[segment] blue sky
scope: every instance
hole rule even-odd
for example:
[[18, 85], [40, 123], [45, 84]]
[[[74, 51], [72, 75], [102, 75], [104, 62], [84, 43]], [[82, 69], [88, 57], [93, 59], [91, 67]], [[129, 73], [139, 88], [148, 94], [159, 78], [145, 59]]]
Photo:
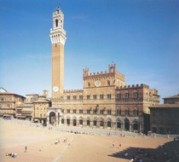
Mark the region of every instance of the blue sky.
[[49, 35], [50, 28], [52, 27], [52, 13], [56, 8], [60, 1], [60, 6], [65, 16], [65, 29], [67, 33], [67, 39], [65, 47], [65, 89], [82, 89], [82, 68], [89, 67], [91, 72], [103, 71], [107, 70], [109, 64], [116, 63], [118, 71], [125, 74], [127, 84], [139, 84], [144, 83], [158, 90], [161, 98], [179, 93], [179, 8], [179, 0], [60, 0], [12, 0], [0, 0], [0, 18], [1, 22], [0, 29], [0, 87], [4, 87], [8, 91], [24, 95], [30, 93], [40, 93], [45, 89], [51, 90], [51, 45]]

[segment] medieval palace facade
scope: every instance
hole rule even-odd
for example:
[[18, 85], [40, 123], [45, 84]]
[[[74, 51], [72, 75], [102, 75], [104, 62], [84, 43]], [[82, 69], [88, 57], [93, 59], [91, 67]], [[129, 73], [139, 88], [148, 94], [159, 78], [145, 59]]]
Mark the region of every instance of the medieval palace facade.
[[64, 14], [58, 7], [52, 16], [53, 23], [52, 28], [50, 31], [50, 36], [52, 47], [52, 53], [51, 57], [52, 63], [52, 95], [49, 99], [46, 90], [43, 95], [31, 94], [26, 95], [26, 98], [20, 95], [9, 93], [1, 88], [0, 93], [0, 116], [12, 115], [16, 118], [23, 119], [28, 119], [34, 122], [39, 122], [45, 125], [64, 126], [84, 127], [104, 129], [126, 130], [131, 131], [146, 131], [150, 129], [149, 113], [150, 115], [149, 107], [156, 106], [159, 102], [159, 97], [157, 90], [148, 88], [150, 87], [145, 84], [127, 85], [124, 75], [118, 71], [116, 65], [112, 64], [108, 66], [107, 71], [93, 73], [92, 74], [88, 68], [83, 69], [83, 88], [79, 90], [64, 90], [64, 48], [66, 40], [66, 32], [64, 29]]
[[64, 29], [64, 13], [58, 8], [53, 14], [53, 26], [50, 32], [50, 36], [52, 45], [52, 96], [51, 101], [52, 105], [47, 108], [46, 123], [54, 125], [65, 125], [86, 127], [105, 128], [126, 130], [133, 131], [143, 131], [145, 126], [145, 115], [149, 114], [149, 106], [155, 105], [159, 103], [159, 96], [157, 90], [153, 89], [150, 89], [148, 85], [143, 84], [137, 85], [127, 85], [125, 80], [125, 76], [121, 73], [117, 71], [115, 64], [109, 65], [107, 71], [94, 73], [90, 73], [89, 69], [87, 68], [83, 70], [83, 89], [79, 90], [64, 90], [64, 49], [66, 38], [66, 33]]

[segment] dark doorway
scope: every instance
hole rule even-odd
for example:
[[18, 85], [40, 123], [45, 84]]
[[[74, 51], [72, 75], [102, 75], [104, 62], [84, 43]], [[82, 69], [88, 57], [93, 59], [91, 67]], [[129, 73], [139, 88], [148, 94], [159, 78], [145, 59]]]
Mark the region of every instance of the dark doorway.
[[125, 121], [124, 127], [125, 125], [125, 130], [128, 131], [130, 126], [130, 123], [128, 119], [125, 119], [124, 123]]
[[107, 127], [111, 127], [111, 121], [108, 121], [107, 123]]
[[101, 120], [100, 122], [100, 126], [103, 127], [104, 127], [104, 120]]
[[133, 130], [138, 130], [139, 128], [139, 126], [138, 121], [134, 121], [133, 126]]
[[70, 125], [70, 119], [67, 119], [67, 125]]
[[61, 123], [64, 124], [64, 119], [61, 119]]
[[117, 128], [121, 128], [121, 122], [119, 121], [117, 121]]
[[93, 126], [97, 126], [97, 121], [95, 119], [93, 122]]
[[51, 112], [49, 115], [49, 123], [53, 125], [55, 124], [56, 120], [56, 116], [55, 112]]
[[81, 118], [79, 121], [80, 125], [83, 125], [83, 120]]
[[90, 120], [87, 120], [87, 125], [90, 126]]
[[73, 126], [76, 126], [76, 119], [73, 119]]
[[[150, 115], [149, 114], [145, 114], [143, 115], [144, 119], [144, 133], [147, 134], [147, 133], [150, 129]], [[142, 127], [141, 129], [143, 129]]]

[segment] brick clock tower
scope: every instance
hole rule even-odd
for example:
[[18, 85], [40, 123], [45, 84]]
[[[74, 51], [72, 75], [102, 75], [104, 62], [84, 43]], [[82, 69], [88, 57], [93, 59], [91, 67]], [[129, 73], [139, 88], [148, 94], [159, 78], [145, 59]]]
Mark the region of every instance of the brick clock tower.
[[50, 37], [52, 45], [52, 98], [59, 98], [63, 95], [64, 87], [64, 49], [66, 38], [66, 32], [63, 27], [64, 25], [64, 15], [60, 8], [58, 7], [54, 13], [53, 11], [53, 26], [51, 30], [50, 31]]

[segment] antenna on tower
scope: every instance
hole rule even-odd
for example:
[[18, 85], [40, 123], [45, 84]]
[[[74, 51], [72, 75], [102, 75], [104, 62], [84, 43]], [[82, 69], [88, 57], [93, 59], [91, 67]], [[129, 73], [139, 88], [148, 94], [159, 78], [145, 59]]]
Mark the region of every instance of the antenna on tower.
[[58, 10], [60, 10], [60, 2], [58, 2], [57, 9]]
[[60, 4], [60, 0], [58, 3], [58, 6], [59, 10], [61, 5]]
[[57, 9], [58, 10], [60, 10], [60, 6], [58, 4]]

